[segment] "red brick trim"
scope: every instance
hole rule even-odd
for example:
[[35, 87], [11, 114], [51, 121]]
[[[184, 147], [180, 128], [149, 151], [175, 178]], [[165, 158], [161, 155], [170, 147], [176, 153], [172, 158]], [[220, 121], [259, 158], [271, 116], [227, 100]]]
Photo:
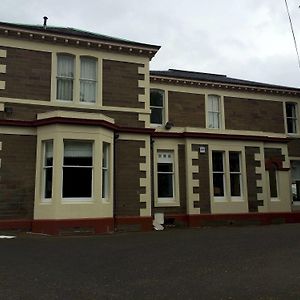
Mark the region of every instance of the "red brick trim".
[[260, 225], [266, 225], [276, 223], [300, 223], [300, 212], [276, 212], [272, 213], [255, 213], [233, 214], [211, 214], [213, 215], [208, 214], [190, 215], [188, 217], [190, 227], [200, 227], [208, 225], [214, 225], [220, 223], [220, 225], [243, 224], [252, 224], [254, 223]]
[[93, 230], [95, 234], [114, 232], [114, 222], [113, 218], [101, 218], [99, 219], [74, 219], [44, 220], [32, 220], [32, 232], [48, 234], [53, 235], [57, 235], [64, 230], [75, 228], [88, 228]]
[[115, 225], [117, 229], [118, 227], [118, 225], [140, 225], [141, 230], [144, 231], [151, 231], [153, 227], [152, 223], [153, 219], [150, 215], [150, 217], [132, 216], [116, 216], [115, 219]]
[[121, 127], [117, 125], [111, 123], [104, 120], [82, 119], [75, 118], [53, 117], [50, 118], [37, 120], [26, 120], [28, 121], [20, 120], [0, 120], [0, 125], [5, 126], [11, 126], [32, 127], [36, 127], [49, 125], [56, 124], [68, 124], [75, 125], [96, 126], [101, 126], [113, 130], [117, 132], [131, 133], [135, 133], [152, 134], [156, 129], [143, 128]]
[[30, 231], [32, 226], [32, 220], [22, 219], [18, 220], [0, 220], [0, 230], [12, 230], [17, 229], [26, 230]]
[[243, 135], [235, 134], [237, 135], [227, 134], [207, 133], [185, 132], [181, 133], [171, 132], [154, 132], [151, 137], [158, 138], [204, 138], [211, 139], [232, 140], [254, 141], [266, 141], [271, 142], [286, 143], [288, 142], [287, 138], [282, 138], [263, 136], [249, 135]]

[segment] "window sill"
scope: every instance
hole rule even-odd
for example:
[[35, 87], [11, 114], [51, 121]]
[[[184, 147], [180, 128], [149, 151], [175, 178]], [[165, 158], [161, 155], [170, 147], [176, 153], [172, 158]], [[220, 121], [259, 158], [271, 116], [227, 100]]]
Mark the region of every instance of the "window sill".
[[157, 200], [155, 203], [155, 207], [179, 207], [180, 205], [181, 204], [177, 201], [176, 201], [173, 199], [172, 201], [168, 200]]
[[92, 204], [94, 203], [93, 198], [62, 198], [61, 203], [64, 204]]
[[294, 201], [293, 200], [292, 205], [296, 206], [300, 206], [300, 201]]
[[271, 198], [270, 201], [273, 202], [280, 202], [280, 199], [278, 198]]

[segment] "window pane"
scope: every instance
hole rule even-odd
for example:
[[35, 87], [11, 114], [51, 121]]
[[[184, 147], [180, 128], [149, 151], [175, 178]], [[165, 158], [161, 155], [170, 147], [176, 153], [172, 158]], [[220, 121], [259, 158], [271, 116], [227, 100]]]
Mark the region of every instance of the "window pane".
[[296, 133], [296, 121], [295, 119], [287, 118], [287, 127], [288, 133]]
[[109, 144], [105, 143], [103, 143], [103, 148], [102, 167], [102, 198], [107, 198], [109, 193], [109, 168], [108, 170], [109, 164]]
[[150, 106], [158, 106], [163, 107], [163, 98], [164, 96], [163, 91], [153, 90], [151, 90], [150, 93]]
[[292, 118], [296, 118], [296, 105], [293, 103], [286, 103], [286, 116]]
[[230, 177], [231, 194], [231, 196], [241, 196], [240, 179], [240, 175], [238, 174], [231, 174]]
[[213, 150], [212, 155], [213, 171], [222, 172], [223, 170], [223, 152], [220, 152], [214, 151]]
[[219, 128], [219, 113], [213, 113], [213, 128]]
[[92, 166], [92, 157], [64, 157], [64, 165], [67, 166]]
[[90, 198], [92, 194], [92, 168], [85, 168], [75, 167], [77, 168], [64, 167], [63, 170], [63, 198]]
[[214, 192], [214, 196], [224, 196], [224, 186], [223, 173], [214, 173], [213, 176], [213, 182]]
[[240, 172], [240, 160], [239, 158], [240, 156], [238, 152], [229, 152], [229, 160], [230, 168], [230, 172]]
[[46, 141], [45, 143], [44, 141], [45, 149], [45, 153], [44, 166], [52, 166], [53, 164], [53, 141]]
[[52, 186], [53, 168], [51, 167], [52, 168], [47, 168], [44, 170], [45, 174], [45, 186], [44, 197], [47, 198], [52, 198]]
[[80, 78], [83, 79], [87, 79], [96, 81], [96, 72], [97, 60], [93, 58], [83, 57], [81, 57], [81, 69]]
[[167, 163], [158, 163], [158, 168], [157, 166], [158, 172], [173, 172], [173, 164]]
[[92, 81], [88, 81], [82, 80], [80, 82], [80, 101], [85, 102], [95, 102], [96, 96], [96, 82]]
[[64, 157], [92, 157], [92, 142], [71, 141], [70, 141], [64, 141]]
[[160, 108], [156, 108], [152, 107], [151, 109], [151, 113], [150, 120], [151, 124], [162, 124], [163, 122], [162, 113], [162, 109]]
[[71, 79], [66, 79], [58, 78], [57, 81], [57, 99], [62, 100], [67, 100], [71, 101], [73, 98], [73, 80]]
[[63, 54], [57, 56], [57, 75], [60, 77], [74, 78], [74, 57], [69, 55], [63, 55]]
[[277, 185], [276, 170], [276, 166], [272, 166], [269, 171], [269, 176], [270, 190], [271, 198], [277, 198], [278, 196]]
[[172, 198], [173, 196], [173, 175], [171, 174], [158, 174], [158, 197], [161, 198]]
[[97, 60], [93, 58], [83, 57], [82, 56], [80, 62], [81, 60], [80, 85], [80, 101], [87, 102], [95, 102], [96, 96], [96, 86]]
[[219, 97], [215, 96], [213, 99], [213, 104], [212, 102], [213, 106], [213, 111], [215, 112], [219, 112]]

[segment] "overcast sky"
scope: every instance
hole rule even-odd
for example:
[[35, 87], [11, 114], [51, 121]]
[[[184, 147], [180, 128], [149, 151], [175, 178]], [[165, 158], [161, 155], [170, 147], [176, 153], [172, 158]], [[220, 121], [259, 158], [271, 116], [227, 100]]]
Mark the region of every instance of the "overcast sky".
[[[163, 46], [151, 62], [151, 70], [163, 70], [171, 68], [221, 74], [225, 74], [232, 77], [277, 84], [300, 87], [300, 71], [285, 6], [284, 0], [158, 0], [65, 0], [1, 0], [0, 9], [0, 21], [31, 24], [42, 24], [44, 15], [49, 16], [48, 25], [71, 27], [113, 36]], [[300, 0], [288, 0], [296, 37], [300, 48]]]

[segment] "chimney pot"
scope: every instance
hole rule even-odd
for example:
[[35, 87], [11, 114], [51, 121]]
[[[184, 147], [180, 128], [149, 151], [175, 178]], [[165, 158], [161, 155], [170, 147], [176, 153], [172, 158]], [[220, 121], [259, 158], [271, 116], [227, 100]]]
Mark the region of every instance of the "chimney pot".
[[47, 23], [48, 17], [46, 16], [43, 17], [44, 21], [43, 26], [45, 30], [47, 27]]

